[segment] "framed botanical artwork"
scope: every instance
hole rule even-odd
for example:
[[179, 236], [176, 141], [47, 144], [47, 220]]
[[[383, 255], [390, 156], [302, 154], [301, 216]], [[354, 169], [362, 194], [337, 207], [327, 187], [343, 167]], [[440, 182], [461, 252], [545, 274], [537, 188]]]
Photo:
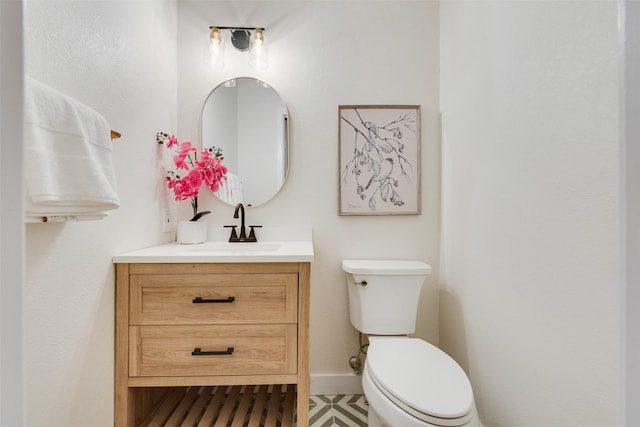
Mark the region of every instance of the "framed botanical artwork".
[[399, 214], [416, 215], [421, 213], [421, 163], [420, 106], [350, 106], [339, 106], [339, 167], [340, 172], [339, 195], [339, 215], [394, 215]]

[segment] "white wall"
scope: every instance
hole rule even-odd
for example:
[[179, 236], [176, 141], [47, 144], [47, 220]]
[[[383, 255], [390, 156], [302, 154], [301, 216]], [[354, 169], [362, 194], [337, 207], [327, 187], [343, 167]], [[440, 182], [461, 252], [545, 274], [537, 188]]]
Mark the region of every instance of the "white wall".
[[623, 132], [623, 176], [625, 219], [623, 231], [625, 237], [624, 246], [625, 287], [621, 299], [624, 327], [622, 334], [624, 342], [624, 363], [622, 391], [625, 397], [624, 401], [623, 416], [627, 426], [633, 426], [640, 417], [640, 406], [636, 403], [640, 397], [640, 309], [640, 265], [637, 261], [640, 255], [640, 170], [637, 166], [640, 162], [640, 148], [638, 144], [640, 137], [640, 124], [636, 118], [640, 116], [640, 3], [633, 1], [623, 0], [621, 6], [625, 48], [622, 64], [624, 76], [621, 103], [624, 109]]
[[27, 1], [25, 9], [26, 73], [31, 76], [72, 96], [101, 112], [113, 128], [122, 133], [122, 138], [114, 142], [114, 162], [122, 206], [103, 221], [73, 223], [29, 224], [26, 228], [26, 281], [24, 290], [26, 410], [28, 426], [113, 426], [114, 272], [110, 257], [120, 252], [160, 243], [172, 237], [161, 232], [161, 206], [166, 203], [166, 193], [163, 187], [160, 148], [155, 141], [155, 133], [161, 130], [176, 131], [176, 7], [173, 1], [75, 1], [56, 1]]
[[[349, 323], [345, 279], [339, 263], [345, 258], [416, 258], [431, 263], [435, 272], [427, 282], [422, 295], [417, 334], [434, 343], [438, 341], [438, 310], [437, 293], [439, 222], [439, 187], [438, 2], [335, 2], [315, 1], [295, 2], [179, 1], [178, 6], [178, 110], [180, 139], [198, 140], [202, 104], [212, 88], [231, 77], [242, 76], [259, 77], [274, 87], [289, 107], [291, 127], [291, 165], [289, 179], [278, 196], [266, 205], [247, 210], [247, 220], [252, 224], [275, 225], [312, 225], [316, 257], [311, 269], [311, 374], [351, 374], [348, 359], [357, 352], [357, 334]], [[419, 216], [341, 217], [337, 215], [338, 185], [338, 104], [418, 104], [422, 106], [423, 213]], [[219, 71], [208, 70], [202, 60], [202, 48], [208, 39], [209, 25], [228, 25], [264, 26], [269, 44], [269, 70], [257, 72], [247, 66], [248, 55], [227, 51], [225, 70]], [[205, 218], [211, 226], [234, 223], [231, 207], [209, 197], [201, 205], [214, 211]]]
[[[357, 338], [349, 324], [346, 291], [339, 261], [352, 257], [420, 258], [435, 267], [421, 297], [417, 335], [442, 345], [469, 371], [485, 426], [606, 426], [618, 424], [619, 377], [620, 185], [615, 2], [417, 2], [215, 2], [179, 1], [122, 2], [112, 1], [65, 2], [26, 1], [26, 73], [98, 109], [124, 137], [113, 144], [122, 206], [103, 222], [27, 225], [24, 300], [26, 388], [25, 402], [28, 425], [113, 425], [113, 254], [171, 239], [160, 231], [160, 208], [167, 204], [155, 131], [175, 132], [181, 140], [200, 141], [199, 117], [206, 95], [221, 82], [235, 76], [258, 76], [275, 87], [291, 109], [291, 178], [274, 201], [246, 212], [251, 224], [313, 225], [316, 259], [312, 266], [311, 374], [349, 374], [348, 357], [356, 352]], [[337, 216], [337, 106], [349, 104], [422, 104], [423, 215], [375, 218]], [[270, 68], [260, 74], [247, 67], [247, 54], [228, 53], [226, 69], [212, 73], [202, 63], [202, 49], [213, 24], [266, 26], [270, 44]], [[200, 201], [214, 212], [205, 219], [212, 227], [232, 222], [232, 209], [209, 196]], [[442, 249], [440, 242], [440, 107], [443, 113], [446, 136], [443, 157]], [[438, 337], [438, 266], [443, 267]], [[178, 217], [188, 217], [189, 207], [182, 203]]]
[[[160, 209], [167, 204], [160, 148], [155, 145], [155, 131], [176, 132], [181, 140], [199, 141], [199, 115], [208, 91], [232, 75], [255, 75], [243, 63], [215, 76], [203, 69], [201, 50], [212, 20], [230, 21], [258, 19], [270, 29], [272, 66], [262, 77], [277, 88], [292, 110], [292, 177], [278, 198], [264, 207], [248, 210], [251, 223], [282, 225], [313, 225], [317, 255], [312, 270], [312, 370], [316, 373], [351, 373], [347, 360], [356, 350], [356, 335], [349, 325], [344, 277], [339, 267], [342, 257], [407, 257], [423, 259], [438, 268], [438, 108], [437, 7], [436, 3], [373, 4], [366, 11], [355, 5], [328, 3], [180, 3], [180, 35], [176, 35], [176, 4], [171, 1], [131, 2], [101, 1], [53, 1], [26, 2], [26, 73], [99, 110], [123, 137], [114, 143], [114, 159], [122, 206], [104, 221], [60, 224], [31, 224], [26, 227], [26, 282], [24, 287], [25, 399], [28, 425], [113, 425], [113, 269], [110, 258], [116, 253], [167, 241], [171, 236], [160, 232]], [[421, 104], [423, 108], [423, 215], [406, 217], [344, 218], [337, 217], [337, 105], [354, 104]], [[430, 279], [424, 291], [418, 334], [437, 343], [437, 308], [435, 279]], [[214, 226], [232, 221], [232, 208], [204, 196], [201, 205], [215, 211], [205, 218]], [[363, 47], [361, 34], [379, 26], [388, 28], [391, 16], [391, 32], [372, 33], [373, 43]], [[422, 52], [398, 47], [413, 37], [425, 41]], [[190, 208], [183, 203], [179, 215], [186, 217]], [[180, 48], [176, 57], [176, 39]]]
[[23, 374], [23, 357], [22, 286], [24, 274], [24, 233], [22, 225], [22, 188], [16, 184], [15, 177], [22, 177], [22, 111], [23, 69], [22, 26], [23, 6], [21, 1], [2, 1], [0, 5], [0, 344], [0, 425], [18, 427], [24, 424]]
[[483, 423], [490, 427], [565, 426], [597, 427], [619, 425], [620, 311], [620, 149], [617, 52], [617, 11], [615, 2], [442, 2], [441, 9], [441, 105], [443, 117], [443, 171], [440, 344], [469, 371]]

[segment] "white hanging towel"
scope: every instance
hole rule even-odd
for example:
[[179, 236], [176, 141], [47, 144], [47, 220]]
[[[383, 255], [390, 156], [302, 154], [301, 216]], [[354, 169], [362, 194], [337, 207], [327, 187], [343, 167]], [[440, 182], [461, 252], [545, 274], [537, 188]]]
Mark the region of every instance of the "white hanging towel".
[[243, 203], [242, 182], [238, 176], [231, 173], [227, 173], [223, 178], [220, 183], [220, 187], [216, 193], [217, 197], [226, 202], [233, 205], [237, 205], [239, 203]]
[[25, 83], [25, 115], [24, 140], [25, 174], [26, 188], [25, 215], [28, 222], [49, 218], [82, 220], [100, 219], [107, 215], [106, 211], [118, 208], [119, 204], [115, 174], [112, 163], [112, 145], [110, 137], [110, 127], [104, 117], [91, 108], [68, 96], [27, 76]]

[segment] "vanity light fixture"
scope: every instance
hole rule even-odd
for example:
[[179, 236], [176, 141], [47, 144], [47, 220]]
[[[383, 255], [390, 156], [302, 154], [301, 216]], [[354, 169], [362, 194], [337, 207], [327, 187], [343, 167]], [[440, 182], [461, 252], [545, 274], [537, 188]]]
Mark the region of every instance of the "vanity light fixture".
[[249, 61], [249, 65], [259, 70], [263, 70], [268, 68], [268, 52], [264, 34], [265, 28], [234, 27], [210, 26], [210, 33], [207, 60], [213, 67], [220, 68], [224, 67], [224, 50], [225, 38], [222, 30], [228, 30], [229, 34], [228, 38], [232, 46], [237, 50], [241, 52], [249, 51], [250, 55]]

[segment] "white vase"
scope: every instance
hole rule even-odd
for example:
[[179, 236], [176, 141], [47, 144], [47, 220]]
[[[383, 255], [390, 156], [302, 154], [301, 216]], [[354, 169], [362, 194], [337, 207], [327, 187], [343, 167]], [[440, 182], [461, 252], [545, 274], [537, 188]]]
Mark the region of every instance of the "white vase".
[[207, 233], [206, 222], [192, 221], [180, 221], [178, 225], [177, 234], [177, 242], [181, 244], [195, 244], [204, 242], [207, 238]]

